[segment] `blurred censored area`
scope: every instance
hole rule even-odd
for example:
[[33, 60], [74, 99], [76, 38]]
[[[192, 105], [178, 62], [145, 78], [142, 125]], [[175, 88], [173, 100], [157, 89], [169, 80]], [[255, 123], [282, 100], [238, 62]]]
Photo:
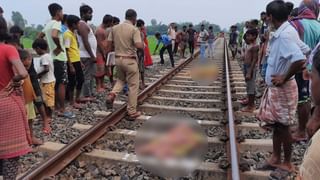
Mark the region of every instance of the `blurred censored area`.
[[208, 61], [202, 62], [204, 61], [200, 61], [194, 65], [190, 71], [190, 75], [193, 81], [197, 82], [200, 85], [204, 85], [206, 86], [211, 85], [213, 84], [215, 80], [217, 80], [219, 74], [219, 70], [216, 64], [213, 63]]
[[185, 176], [194, 171], [200, 164], [207, 150], [207, 140], [204, 132], [201, 127], [197, 122], [197, 121], [185, 115], [177, 113], [170, 113], [166, 114], [161, 114], [154, 116], [144, 124], [138, 132], [136, 138], [135, 150], [139, 160], [145, 169], [146, 169], [157, 175], [168, 178], [176, 178]]

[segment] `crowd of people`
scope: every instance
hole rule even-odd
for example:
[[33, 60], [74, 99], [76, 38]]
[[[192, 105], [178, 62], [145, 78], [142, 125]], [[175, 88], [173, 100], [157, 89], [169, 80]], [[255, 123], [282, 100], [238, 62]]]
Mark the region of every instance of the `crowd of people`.
[[[3, 16], [3, 11], [1, 7], [0, 22], [0, 107], [0, 173], [4, 179], [15, 179], [17, 174], [19, 157], [31, 151], [30, 145], [39, 145], [44, 142], [35, 137], [32, 123], [36, 116], [35, 108], [40, 115], [43, 123], [43, 134], [50, 134], [52, 130], [50, 125], [54, 117], [59, 116], [66, 118], [75, 118], [73, 110], [82, 108], [82, 104], [90, 102], [95, 100], [95, 93], [105, 92], [105, 76], [109, 77], [110, 87], [114, 86], [113, 91], [109, 93], [106, 103], [110, 102], [108, 98], [122, 90], [126, 82], [129, 88], [129, 97], [128, 114], [133, 120], [141, 114], [136, 111], [137, 96], [139, 87], [145, 88], [143, 79], [144, 67], [153, 64], [149, 50], [145, 27], [142, 19], [137, 20], [137, 13], [131, 9], [127, 10], [125, 15], [126, 21], [120, 24], [119, 18], [109, 15], [105, 15], [100, 26], [95, 30], [87, 23], [92, 19], [93, 9], [88, 5], [81, 5], [80, 10], [80, 17], [73, 15], [64, 15], [62, 6], [56, 3], [52, 3], [48, 7], [51, 18], [37, 38], [32, 44], [33, 53], [23, 48], [20, 39], [23, 35], [23, 31], [19, 26], [14, 26], [8, 29], [6, 21]], [[117, 81], [114, 80], [114, 69], [117, 65]], [[38, 56], [37, 62], [33, 57]], [[140, 86], [140, 75], [142, 82]]]
[[[148, 44], [147, 35], [144, 21], [137, 18], [136, 10], [128, 9], [125, 14], [125, 21], [121, 24], [119, 18], [108, 14], [103, 17], [100, 25], [96, 28], [91, 27], [89, 23], [92, 19], [93, 9], [88, 5], [81, 5], [79, 9], [81, 15], [64, 14], [62, 6], [56, 3], [51, 3], [48, 8], [51, 19], [42, 30], [32, 44], [33, 51], [25, 50], [20, 41], [25, 32], [18, 26], [14, 25], [9, 29], [3, 15], [4, 11], [0, 7], [0, 67], [0, 145], [0, 172], [4, 179], [14, 179], [17, 173], [19, 157], [31, 151], [30, 145], [40, 145], [44, 143], [34, 135], [33, 124], [37, 112], [40, 116], [43, 123], [42, 133], [49, 135], [52, 131], [51, 126], [54, 117], [75, 118], [74, 110], [83, 108], [83, 103], [88, 103], [95, 100], [95, 94], [105, 92], [106, 84], [105, 80], [106, 76], [112, 89], [106, 96], [106, 108], [112, 108], [115, 97], [122, 91], [127, 89], [128, 97], [128, 104], [127, 108], [128, 120], [134, 120], [142, 114], [137, 109], [137, 100], [139, 89], [145, 89], [144, 75], [145, 67], [153, 64]], [[204, 45], [208, 42], [210, 51], [209, 56], [213, 57], [213, 43], [215, 39], [213, 28], [209, 26], [209, 33], [203, 25], [200, 32], [196, 31], [190, 23], [188, 28], [184, 25], [181, 32], [173, 22], [169, 27], [167, 34], [156, 33], [155, 36], [158, 40], [157, 49], [162, 42], [160, 53], [161, 60], [159, 64], [164, 64], [164, 50], [168, 51], [172, 67], [175, 67], [174, 56], [179, 50], [181, 58], [185, 58], [185, 49], [189, 46], [191, 57], [193, 57], [195, 45], [200, 42], [203, 58], [205, 51]], [[117, 79], [113, 79], [115, 70]]]
[[209, 26], [207, 31], [205, 25], [202, 24], [199, 31], [197, 31], [194, 29], [192, 24], [189, 24], [189, 27], [183, 26], [181, 31], [178, 31], [178, 27], [175, 23], [171, 23], [168, 30], [167, 34], [156, 33], [155, 36], [158, 42], [154, 51], [154, 55], [155, 54], [160, 44], [162, 44], [162, 48], [160, 50], [160, 60], [161, 58], [160, 64], [164, 64], [164, 60], [163, 55], [166, 50], [169, 55], [172, 67], [174, 67], [174, 54], [175, 56], [179, 50], [179, 55], [182, 60], [186, 58], [185, 54], [187, 47], [189, 47], [190, 57], [193, 58], [194, 56], [194, 51], [195, 47], [200, 46], [200, 56], [201, 60], [208, 58], [213, 58], [214, 52], [214, 43], [216, 39], [215, 34], [213, 30], [213, 26]]
[[[266, 12], [261, 12], [261, 21], [255, 20], [246, 21], [242, 36], [237, 30], [238, 26], [231, 26], [229, 44], [233, 59], [240, 53], [240, 60], [243, 70], [246, 83], [247, 97], [241, 100], [241, 104], [246, 106], [240, 111], [248, 113], [255, 113], [260, 122], [260, 126], [265, 129], [273, 131], [273, 153], [269, 160], [258, 165], [257, 170], [276, 170], [288, 172], [293, 172], [295, 169], [291, 162], [292, 148], [292, 143], [311, 139], [302, 164], [300, 168], [300, 175], [302, 179], [317, 179], [320, 174], [319, 166], [320, 162], [317, 153], [319, 142], [320, 131], [317, 130], [320, 128], [319, 93], [319, 83], [320, 71], [319, 67], [320, 57], [320, 24], [317, 19], [319, 14], [319, 4], [318, 0], [303, 0], [299, 7], [295, 8], [293, 3], [280, 0], [275, 0], [266, 5]], [[257, 93], [256, 84], [260, 84], [265, 90], [261, 100], [259, 108], [256, 111], [255, 100]], [[297, 116], [297, 128], [291, 128]], [[262, 81], [257, 80], [257, 76], [261, 76]], [[281, 157], [282, 150], [284, 157]]]

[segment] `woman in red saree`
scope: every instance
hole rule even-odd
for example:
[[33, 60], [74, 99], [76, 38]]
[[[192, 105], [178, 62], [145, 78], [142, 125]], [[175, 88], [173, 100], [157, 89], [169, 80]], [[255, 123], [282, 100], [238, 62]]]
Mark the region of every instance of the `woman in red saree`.
[[147, 35], [146, 31], [147, 32], [146, 28], [143, 28], [142, 31], [144, 35], [144, 40], [145, 46], [144, 50], [145, 52], [145, 56], [144, 63], [145, 67], [150, 66], [154, 65], [153, 64], [152, 58], [151, 55], [148, 44]]
[[19, 55], [15, 47], [4, 43], [9, 37], [7, 33], [7, 25], [5, 19], [0, 16], [0, 88], [0, 172], [4, 180], [15, 179], [18, 173], [19, 157], [26, 154], [31, 150], [29, 144], [32, 142], [28, 125], [23, 95], [21, 88], [21, 81], [28, 76], [28, 73], [20, 60]]

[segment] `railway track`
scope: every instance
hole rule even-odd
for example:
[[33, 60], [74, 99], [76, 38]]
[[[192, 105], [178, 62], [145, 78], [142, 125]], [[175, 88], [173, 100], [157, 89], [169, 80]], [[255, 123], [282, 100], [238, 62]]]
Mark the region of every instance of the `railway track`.
[[[20, 176], [20, 179], [38, 179], [60, 177], [68, 177], [68, 165], [73, 163], [80, 169], [91, 164], [105, 168], [107, 173], [101, 174], [93, 173], [97, 176], [85, 176], [86, 172], [79, 172], [81, 179], [98, 179], [102, 177], [109, 179], [122, 173], [106, 168], [118, 163], [134, 167], [140, 165], [134, 150], [134, 140], [140, 127], [154, 115], [164, 112], [178, 112], [189, 116], [196, 120], [206, 132], [208, 143], [208, 149], [203, 161], [196, 171], [187, 178], [192, 179], [268, 179], [269, 172], [254, 171], [252, 161], [246, 161], [252, 154], [270, 151], [272, 147], [270, 136], [259, 128], [252, 115], [238, 113], [234, 111], [238, 105], [237, 99], [245, 96], [245, 89], [244, 78], [240, 67], [236, 61], [229, 61], [227, 46], [223, 38], [217, 40], [214, 61], [219, 68], [219, 78], [211, 86], [201, 86], [191, 79], [189, 71], [197, 60], [188, 59], [174, 69], [164, 71], [159, 74], [147, 79], [149, 87], [140, 93], [138, 100], [142, 111], [144, 115], [134, 122], [125, 121], [126, 111], [126, 104], [119, 100], [115, 102], [116, 110], [112, 112], [95, 112], [95, 116], [102, 119], [94, 125], [75, 124], [71, 127], [83, 132], [78, 138], [68, 144], [64, 144], [53, 142], [47, 142], [38, 149], [53, 155], [50, 158], [34, 168]], [[259, 132], [263, 138], [252, 137]], [[133, 175], [127, 179], [139, 179]], [[113, 148], [120, 144], [123, 148]], [[256, 161], [261, 161], [265, 157], [262, 157]]]

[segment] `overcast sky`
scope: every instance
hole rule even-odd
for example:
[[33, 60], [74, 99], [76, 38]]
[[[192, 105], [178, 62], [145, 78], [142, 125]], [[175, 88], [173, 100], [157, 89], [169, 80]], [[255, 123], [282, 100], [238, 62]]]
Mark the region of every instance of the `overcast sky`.
[[[171, 22], [190, 22], [197, 23], [204, 20], [217, 24], [224, 28], [228, 27], [234, 23], [243, 21], [254, 18], [259, 18], [260, 12], [265, 10], [265, 5], [273, 0], [54, 0], [0, 0], [0, 6], [5, 10], [5, 16], [7, 19], [11, 19], [11, 11], [20, 11], [24, 17], [28, 22], [28, 24], [45, 24], [50, 18], [47, 8], [49, 3], [56, 2], [63, 6], [64, 13], [79, 15], [79, 8], [82, 3], [90, 5], [94, 10], [93, 23], [97, 25], [101, 22], [102, 18], [105, 14], [109, 14], [120, 17], [121, 20], [123, 20], [125, 10], [129, 8], [133, 8], [137, 11], [139, 18], [144, 19], [147, 24], [150, 24], [150, 20], [154, 18], [158, 21], [167, 24]], [[301, 0], [289, 0], [297, 6]]]

